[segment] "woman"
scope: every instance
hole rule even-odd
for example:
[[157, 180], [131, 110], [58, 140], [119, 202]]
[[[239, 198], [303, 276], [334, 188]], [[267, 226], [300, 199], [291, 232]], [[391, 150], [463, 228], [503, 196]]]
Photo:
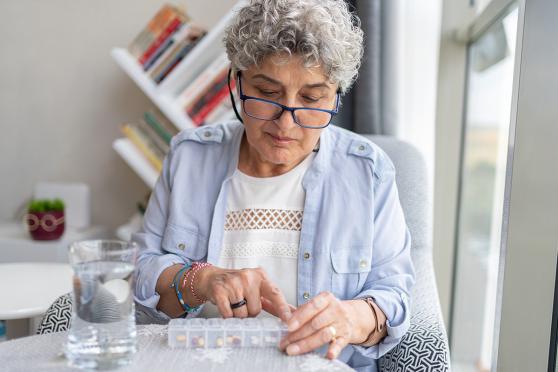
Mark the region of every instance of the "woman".
[[290, 331], [279, 346], [290, 355], [304, 353], [326, 345], [328, 358], [339, 358], [355, 369], [376, 370], [376, 360], [399, 342], [409, 325], [409, 293], [415, 279], [410, 256], [410, 238], [399, 202], [392, 163], [380, 149], [362, 137], [329, 125], [339, 108], [340, 95], [346, 93], [356, 76], [362, 54], [362, 32], [343, 0], [253, 0], [238, 13], [226, 33], [225, 42], [242, 107], [239, 121], [184, 131], [175, 137], [147, 209], [143, 229], [132, 238], [141, 246], [135, 295], [140, 316], [163, 322], [173, 317], [196, 316], [250, 317], [269, 312], [287, 322]]

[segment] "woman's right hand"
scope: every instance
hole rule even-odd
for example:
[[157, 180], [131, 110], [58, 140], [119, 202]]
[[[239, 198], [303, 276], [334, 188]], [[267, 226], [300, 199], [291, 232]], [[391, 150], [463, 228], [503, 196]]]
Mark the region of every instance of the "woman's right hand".
[[[264, 310], [286, 321], [290, 318], [293, 307], [289, 305], [280, 289], [270, 281], [264, 270], [260, 268], [233, 270], [212, 266], [204, 269], [199, 273], [199, 280], [196, 286], [196, 291], [217, 306], [221, 315], [225, 318], [236, 317], [241, 318], [254, 317]], [[246, 299], [246, 305], [231, 310], [231, 305], [239, 302]]]

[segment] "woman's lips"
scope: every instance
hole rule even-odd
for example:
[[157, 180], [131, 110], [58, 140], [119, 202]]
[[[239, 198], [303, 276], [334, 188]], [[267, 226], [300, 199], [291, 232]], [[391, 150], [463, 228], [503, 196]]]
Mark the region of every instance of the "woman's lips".
[[294, 141], [294, 139], [287, 137], [276, 136], [269, 133], [267, 133], [272, 139], [275, 143], [282, 144], [288, 144]]

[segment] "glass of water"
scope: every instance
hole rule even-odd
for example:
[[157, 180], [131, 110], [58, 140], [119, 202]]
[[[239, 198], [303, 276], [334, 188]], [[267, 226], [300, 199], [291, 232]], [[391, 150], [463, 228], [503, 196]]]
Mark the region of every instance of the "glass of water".
[[68, 336], [65, 352], [71, 366], [82, 368], [110, 369], [129, 364], [137, 349], [133, 294], [134, 274], [137, 251], [136, 243], [114, 240], [91, 240], [75, 242], [69, 247], [69, 259], [74, 271], [73, 284], [73, 301], [72, 320]]

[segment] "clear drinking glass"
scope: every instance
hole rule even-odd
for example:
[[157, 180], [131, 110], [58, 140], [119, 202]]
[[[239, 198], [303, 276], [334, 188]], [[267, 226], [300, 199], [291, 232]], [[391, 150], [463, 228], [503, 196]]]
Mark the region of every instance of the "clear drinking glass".
[[133, 294], [134, 274], [137, 251], [136, 243], [114, 240], [92, 240], [75, 242], [69, 247], [69, 259], [74, 271], [73, 286], [73, 314], [65, 351], [66, 356], [72, 366], [83, 368], [109, 369], [128, 364], [137, 350]]

